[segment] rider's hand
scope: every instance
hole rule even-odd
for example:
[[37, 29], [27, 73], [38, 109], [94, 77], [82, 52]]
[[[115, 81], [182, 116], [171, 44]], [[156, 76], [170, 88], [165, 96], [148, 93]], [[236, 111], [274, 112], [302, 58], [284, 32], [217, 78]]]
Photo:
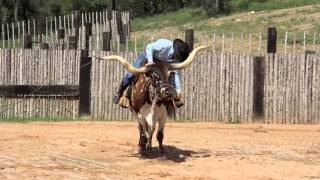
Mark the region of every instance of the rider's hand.
[[178, 100], [182, 100], [183, 98], [183, 97], [181, 93], [177, 93], [177, 98]]
[[152, 62], [148, 62], [145, 66], [149, 66], [155, 64], [153, 61]]

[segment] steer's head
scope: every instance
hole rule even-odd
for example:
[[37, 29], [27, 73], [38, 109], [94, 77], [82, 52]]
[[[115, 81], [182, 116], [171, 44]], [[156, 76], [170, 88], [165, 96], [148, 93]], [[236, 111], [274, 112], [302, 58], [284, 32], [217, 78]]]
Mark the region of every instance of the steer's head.
[[95, 57], [101, 60], [114, 60], [118, 61], [130, 72], [136, 75], [145, 74], [148, 79], [150, 83], [149, 90], [149, 94], [151, 99], [157, 98], [162, 101], [168, 100], [176, 97], [176, 92], [173, 86], [169, 84], [169, 74], [170, 70], [181, 70], [187, 68], [194, 60], [196, 55], [203, 50], [208, 48], [210, 46], [201, 46], [194, 49], [186, 60], [180, 63], [172, 63], [172, 64], [157, 62], [150, 66], [146, 66], [138, 68], [133, 66], [125, 59], [119, 56], [106, 56], [101, 58], [99, 57]]
[[169, 68], [167, 63], [156, 62], [156, 63], [150, 66], [148, 66], [148, 71], [146, 74], [147, 78], [150, 83], [149, 90], [150, 99], [154, 99], [156, 96], [158, 100], [165, 101], [176, 97], [176, 92], [174, 86], [172, 86], [169, 82], [170, 75], [169, 74]]

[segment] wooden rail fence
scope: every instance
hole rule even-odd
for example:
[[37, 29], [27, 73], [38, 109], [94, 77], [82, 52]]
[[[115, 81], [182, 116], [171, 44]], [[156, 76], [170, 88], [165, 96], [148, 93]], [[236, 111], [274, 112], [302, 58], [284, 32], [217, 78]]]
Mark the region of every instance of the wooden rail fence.
[[298, 124], [313, 124], [320, 123], [320, 78], [319, 80], [320, 72], [320, 56], [313, 54], [308, 55], [302, 54], [278, 54], [266, 56], [264, 67], [266, 76], [265, 75], [265, 80], [264, 95], [265, 93], [264, 106], [265, 122], [272, 123], [280, 123], [287, 124], [285, 123]]
[[[22, 117], [26, 118], [31, 117], [76, 117], [78, 114], [78, 104], [79, 94], [77, 86], [79, 86], [80, 50], [50, 50], [28, 49], [0, 49], [0, 118], [9, 118]], [[49, 93], [54, 91], [54, 94]]]
[[[227, 54], [209, 52], [198, 57], [196, 61], [183, 72], [182, 83], [184, 88], [185, 106], [178, 111], [178, 118], [182, 120], [203, 121], [246, 122], [253, 122], [253, 56], [244, 54]], [[117, 105], [112, 104], [112, 97], [120, 82], [125, 72], [123, 66], [115, 62], [100, 61], [93, 58], [92, 71], [92, 75], [91, 98], [92, 102], [91, 107], [92, 117], [97, 119], [125, 120], [132, 117], [127, 110], [122, 109]], [[133, 61], [137, 55], [136, 53], [120, 53], [120, 55], [131, 61]], [[94, 52], [95, 55], [101, 56], [111, 53], [101, 52]]]
[[80, 49], [84, 49], [85, 45], [85, 25], [90, 22], [93, 34], [90, 38], [90, 50], [102, 50], [102, 36], [103, 32], [110, 32], [113, 45], [121, 36], [121, 39], [125, 39], [129, 37], [130, 31], [130, 17], [129, 12], [122, 12], [110, 10], [105, 10], [97, 12], [81, 12], [76, 10], [71, 14], [62, 16], [50, 17], [39, 17], [35, 19], [30, 19], [22, 21], [3, 24], [0, 25], [0, 47], [5, 48], [19, 48], [24, 47], [27, 35], [30, 35], [30, 41], [35, 42], [34, 46], [37, 46], [37, 43], [48, 43], [50, 48], [57, 48], [61, 49], [68, 48], [70, 39], [70, 37], [75, 37], [77, 41], [77, 47]]
[[[196, 61], [189, 67], [183, 71], [182, 79], [185, 104], [177, 113], [180, 120], [201, 121], [212, 121], [236, 123], [251, 123], [255, 122], [293, 124], [315, 124], [320, 122], [320, 55], [314, 54], [268, 54], [258, 57], [250, 54], [214, 52], [210, 50], [197, 57]], [[94, 119], [123, 120], [133, 120], [131, 113], [112, 103], [112, 97], [125, 73], [124, 68], [118, 63], [111, 61], [101, 61], [94, 58], [82, 57], [86, 53], [79, 50], [42, 50], [6, 49], [0, 51], [0, 118], [27, 117], [77, 117], [79, 113], [79, 100], [84, 92], [88, 97], [89, 115]], [[137, 57], [138, 53], [134, 52], [119, 52], [118, 54], [126, 58], [131, 62]], [[116, 52], [92, 51], [88, 54], [99, 56], [112, 54]], [[87, 78], [86, 82], [81, 82], [79, 77]], [[80, 83], [88, 83], [81, 86]]]

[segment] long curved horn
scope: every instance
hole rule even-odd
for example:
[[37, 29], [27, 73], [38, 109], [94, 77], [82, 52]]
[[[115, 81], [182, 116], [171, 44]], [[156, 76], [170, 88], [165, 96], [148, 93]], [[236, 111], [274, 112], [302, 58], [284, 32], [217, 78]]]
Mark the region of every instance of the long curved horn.
[[130, 72], [134, 74], [140, 74], [148, 72], [148, 69], [145, 67], [143, 67], [137, 68], [133, 66], [125, 59], [120, 56], [113, 55], [113, 56], [96, 57], [94, 57], [100, 60], [111, 60], [118, 61]]
[[169, 65], [169, 69], [172, 70], [180, 70], [185, 68], [189, 66], [194, 60], [196, 55], [202, 51], [211, 47], [213, 46], [200, 46], [196, 48], [189, 54], [189, 55], [187, 59], [183, 62], [179, 63], [174, 63]]

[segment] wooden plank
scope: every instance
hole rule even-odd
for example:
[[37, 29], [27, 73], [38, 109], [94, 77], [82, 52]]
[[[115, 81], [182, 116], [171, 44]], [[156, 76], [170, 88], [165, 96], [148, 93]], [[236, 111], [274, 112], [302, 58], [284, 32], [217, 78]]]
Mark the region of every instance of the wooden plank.
[[4, 62], [5, 58], [3, 49], [0, 49], [0, 85], [3, 84], [4, 84], [5, 74], [5, 70], [4, 72], [5, 66], [5, 60]]
[[298, 117], [299, 98], [299, 93], [298, 91], [299, 89], [298, 84], [299, 86], [298, 75], [299, 69], [297, 56], [296, 55], [292, 55], [293, 59], [292, 59], [294, 64], [292, 69], [294, 74], [293, 83], [293, 94], [292, 98], [294, 107], [293, 108], [293, 119], [292, 124], [296, 124]]
[[80, 72], [80, 85], [79, 83], [80, 89], [79, 108], [79, 115], [89, 115], [90, 113], [90, 86], [91, 78], [90, 80], [91, 65], [92, 59], [87, 57], [88, 53], [86, 50], [83, 50], [81, 55], [81, 59], [80, 66], [81, 67]]
[[102, 65], [105, 63], [108, 63], [105, 61], [99, 61], [98, 70], [96, 80], [96, 93], [97, 91], [96, 95], [98, 99], [97, 100], [97, 107], [98, 105], [96, 117], [98, 118], [102, 118], [100, 116], [101, 114], [103, 104], [102, 106], [103, 97], [102, 94], [102, 89], [104, 89], [103, 83], [102, 82], [102, 78], [104, 75], [103, 73], [107, 70], [104, 70]]
[[230, 54], [226, 53], [225, 54], [225, 68], [224, 72], [225, 78], [224, 92], [225, 94], [224, 103], [225, 105], [224, 104], [225, 112], [225, 121], [229, 121], [230, 120], [229, 105], [229, 74]]
[[212, 106], [212, 98], [213, 100], [212, 94], [212, 90], [214, 85], [212, 83], [212, 75], [213, 69], [211, 55], [212, 55], [211, 52], [208, 52], [205, 57], [206, 59], [205, 58], [207, 65], [208, 69], [207, 70], [207, 86], [205, 87], [207, 91], [206, 96], [207, 100], [206, 105], [207, 105], [206, 110], [206, 121], [209, 122], [213, 120], [212, 116], [212, 112], [213, 110], [211, 104]]
[[231, 76], [230, 86], [231, 90], [230, 95], [231, 96], [230, 103], [231, 103], [230, 105], [231, 115], [230, 113], [231, 118], [231, 122], [234, 122], [236, 118], [235, 115], [235, 101], [236, 97], [235, 92], [236, 91], [235, 84], [236, 81], [235, 80], [236, 61], [236, 57], [235, 53], [233, 54], [231, 54], [230, 65], [231, 63], [230, 72], [231, 70], [230, 74]]
[[268, 93], [268, 99], [267, 103], [268, 109], [268, 123], [272, 123], [272, 103], [273, 93], [272, 95], [273, 89], [272, 85], [273, 77], [273, 73], [272, 75], [274, 56], [270, 54], [268, 56], [268, 86], [266, 88], [268, 92], [267, 95]]
[[311, 124], [315, 124], [316, 120], [316, 116], [315, 112], [317, 111], [316, 106], [316, 80], [317, 76], [316, 71], [316, 57], [314, 54], [311, 59], [312, 66], [312, 72], [311, 79], [312, 77], [311, 84], [311, 93], [310, 97], [311, 103], [310, 111], [311, 117], [310, 121]]
[[302, 124], [303, 122], [303, 118], [304, 118], [303, 114], [303, 110], [304, 106], [303, 107], [304, 100], [303, 95], [304, 97], [304, 89], [303, 91], [304, 85], [303, 79], [304, 77], [304, 68], [305, 64], [304, 62], [304, 58], [300, 57], [302, 56], [300, 55], [298, 60], [299, 60], [299, 90], [300, 90], [299, 93], [299, 111], [298, 111], [299, 113], [298, 124]]
[[[315, 111], [316, 113], [316, 119], [315, 124], [320, 124], [320, 101], [319, 103], [320, 99], [320, 81], [319, 76], [316, 76], [316, 99], [315, 97], [316, 107]], [[316, 55], [316, 68], [315, 72], [320, 72], [320, 59], [319, 55]]]

